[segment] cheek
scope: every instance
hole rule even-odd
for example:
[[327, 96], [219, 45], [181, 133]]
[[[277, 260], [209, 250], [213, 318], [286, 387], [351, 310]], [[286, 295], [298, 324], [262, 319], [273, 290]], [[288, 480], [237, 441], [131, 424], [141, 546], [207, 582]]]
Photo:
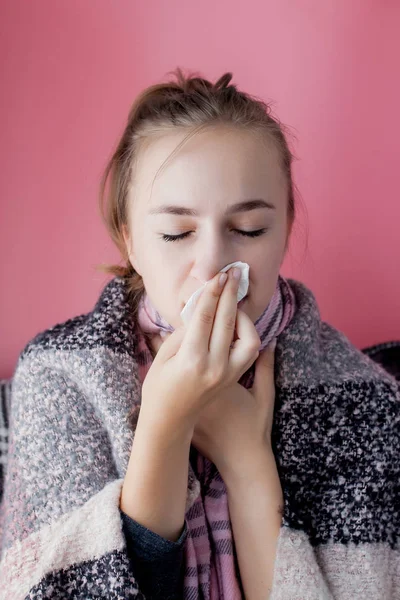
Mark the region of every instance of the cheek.
[[275, 252], [271, 248], [262, 253], [260, 252], [250, 263], [250, 269], [249, 273], [250, 281], [249, 291], [252, 296], [256, 297], [265, 296], [266, 289], [270, 289], [273, 281], [276, 281], [280, 265], [281, 253]]
[[158, 312], [174, 327], [181, 324], [180, 319], [181, 281], [179, 274], [178, 266], [176, 263], [161, 261], [150, 261], [147, 256], [144, 264], [143, 275], [144, 286]]
[[142, 271], [142, 279], [155, 280], [163, 282], [168, 278], [168, 275], [171, 270], [171, 261], [162, 249], [158, 243], [154, 244], [143, 238], [143, 242], [137, 252], [136, 256], [138, 264]]
[[270, 301], [275, 291], [279, 272], [279, 261], [272, 260], [267, 260], [259, 261], [261, 264], [250, 266], [250, 275], [249, 298], [248, 302], [244, 304], [243, 309], [253, 322], [261, 315]]

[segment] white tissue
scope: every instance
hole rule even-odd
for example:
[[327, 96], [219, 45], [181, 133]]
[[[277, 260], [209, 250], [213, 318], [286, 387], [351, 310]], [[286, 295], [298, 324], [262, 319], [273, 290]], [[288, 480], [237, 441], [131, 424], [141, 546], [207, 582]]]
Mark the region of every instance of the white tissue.
[[[241, 271], [241, 276], [237, 296], [237, 302], [239, 302], [246, 296], [249, 285], [249, 264], [240, 261], [227, 264], [220, 272], [226, 272], [232, 267], [238, 267]], [[197, 300], [208, 281], [204, 285], [194, 292], [185, 305], [180, 315], [185, 325], [189, 322], [194, 312]]]

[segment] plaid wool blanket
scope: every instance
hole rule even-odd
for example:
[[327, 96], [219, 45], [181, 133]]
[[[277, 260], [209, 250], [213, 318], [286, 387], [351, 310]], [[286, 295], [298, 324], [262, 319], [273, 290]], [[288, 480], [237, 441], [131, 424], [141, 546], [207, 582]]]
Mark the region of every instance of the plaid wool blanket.
[[[126, 548], [118, 502], [134, 436], [130, 418], [133, 405], [140, 406], [141, 392], [139, 369], [148, 359], [138, 341], [137, 329], [131, 315], [125, 279], [114, 277], [104, 288], [92, 311], [63, 322], [37, 335], [21, 352], [13, 378], [7, 468], [0, 517], [0, 599], [144, 599]], [[312, 291], [299, 281], [287, 279], [296, 300], [296, 312], [277, 340], [275, 355], [275, 377], [276, 393], [272, 441], [284, 497], [284, 509], [277, 549], [272, 600], [400, 600], [400, 392], [395, 378], [351, 344], [344, 334], [322, 320]], [[190, 465], [186, 509], [188, 515], [202, 491], [196, 472]], [[193, 590], [193, 598], [207, 598], [207, 584]], [[204, 573], [203, 584], [211, 574]]]

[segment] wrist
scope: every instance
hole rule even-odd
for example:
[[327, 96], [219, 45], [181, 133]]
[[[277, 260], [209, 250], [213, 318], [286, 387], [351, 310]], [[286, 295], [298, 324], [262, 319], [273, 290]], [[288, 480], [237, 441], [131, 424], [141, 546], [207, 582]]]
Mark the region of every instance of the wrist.
[[122, 488], [120, 500], [120, 507], [127, 515], [152, 531], [165, 538], [173, 541], [178, 539], [184, 518], [187, 494], [189, 457], [190, 447], [190, 429], [179, 424], [175, 427], [172, 423], [166, 423], [148, 416], [143, 412], [139, 417], [133, 441], [130, 457]]
[[190, 446], [194, 430], [194, 424], [188, 421], [180, 420], [174, 420], [166, 417], [160, 414], [148, 413], [142, 407], [139, 414], [135, 435], [140, 437], [149, 435], [153, 440], [157, 440], [160, 444], [167, 443], [168, 445], [175, 444], [181, 444]]
[[279, 477], [275, 457], [270, 446], [251, 454], [244, 455], [238, 460], [227, 463], [220, 471], [222, 477], [228, 490], [238, 487], [250, 487], [259, 482], [271, 481], [276, 488], [278, 481], [280, 486]]

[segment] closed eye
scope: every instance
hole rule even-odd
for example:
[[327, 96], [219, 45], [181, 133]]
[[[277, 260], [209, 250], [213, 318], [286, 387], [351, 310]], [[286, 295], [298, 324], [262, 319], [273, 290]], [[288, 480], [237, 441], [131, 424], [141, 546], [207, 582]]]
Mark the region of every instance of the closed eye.
[[[257, 230], [252, 231], [232, 230], [240, 235], [248, 237], [257, 237], [265, 233], [268, 230], [265, 228]], [[173, 241], [178, 241], [183, 239], [190, 235], [191, 231], [181, 234], [177, 235], [163, 234], [161, 236], [163, 240], [168, 242]]]

